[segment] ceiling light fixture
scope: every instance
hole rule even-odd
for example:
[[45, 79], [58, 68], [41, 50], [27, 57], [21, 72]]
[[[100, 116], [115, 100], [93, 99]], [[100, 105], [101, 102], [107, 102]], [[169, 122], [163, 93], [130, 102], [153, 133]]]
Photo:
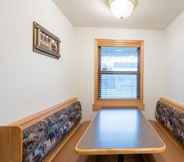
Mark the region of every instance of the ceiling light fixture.
[[108, 0], [110, 7], [111, 11], [115, 17], [122, 19], [125, 19], [131, 16], [136, 6], [137, 6], [138, 0]]

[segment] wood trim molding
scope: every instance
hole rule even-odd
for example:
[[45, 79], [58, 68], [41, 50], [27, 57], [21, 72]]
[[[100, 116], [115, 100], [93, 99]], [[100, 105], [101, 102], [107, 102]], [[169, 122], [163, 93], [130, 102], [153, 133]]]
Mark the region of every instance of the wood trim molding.
[[81, 149], [77, 147], [74, 149], [81, 155], [117, 155], [121, 154], [125, 155], [132, 154], [151, 154], [156, 153], [154, 154], [159, 153], [157, 154], [162, 153], [164, 153], [166, 149], [166, 146], [164, 145], [159, 148], [130, 148], [129, 150], [127, 149], [116, 149], [110, 148], [104, 149], [98, 150], [100, 149]]
[[21, 128], [18, 126], [1, 126], [0, 129], [0, 156], [1, 160], [0, 161], [5, 162], [22, 162], [22, 152], [23, 134]]
[[124, 101], [120, 100], [109, 100], [105, 101], [101, 100], [97, 100], [99, 101], [95, 103], [97, 104], [94, 104], [93, 107], [94, 111], [97, 111], [104, 107], [107, 108], [113, 108], [111, 107], [119, 108], [117, 107], [121, 108], [125, 107], [125, 108], [129, 107], [132, 108], [136, 108], [143, 109], [144, 107], [144, 103], [139, 100], [122, 100]]
[[31, 115], [15, 122], [9, 124], [13, 126], [19, 125], [18, 126], [22, 127], [22, 129], [24, 129], [45, 118], [65, 108], [69, 105], [70, 105], [78, 100], [76, 99], [78, 98], [74, 97], [72, 98], [60, 103], [45, 110], [37, 113], [33, 115]]
[[[144, 41], [142, 40], [120, 40], [102, 39], [96, 39], [95, 42], [95, 81], [94, 99], [93, 110], [95, 111], [100, 109], [103, 107], [137, 107], [143, 109], [144, 109]], [[98, 81], [99, 75], [99, 47], [102, 47], [100, 46], [106, 47], [110, 46], [111, 47], [139, 47], [140, 49], [140, 58], [139, 64], [140, 72], [140, 98], [135, 100], [105, 100], [99, 99], [98, 95], [99, 91], [99, 79]]]
[[175, 109], [177, 109], [179, 111], [184, 112], [184, 103], [179, 102], [173, 99], [166, 97], [160, 97], [160, 101], [163, 103], [168, 105], [174, 108]]
[[139, 47], [143, 45], [144, 45], [144, 41], [142, 40], [120, 40], [104, 39], [96, 39], [96, 45], [99, 46], [107, 46], [120, 47], [124, 46], [125, 47]]

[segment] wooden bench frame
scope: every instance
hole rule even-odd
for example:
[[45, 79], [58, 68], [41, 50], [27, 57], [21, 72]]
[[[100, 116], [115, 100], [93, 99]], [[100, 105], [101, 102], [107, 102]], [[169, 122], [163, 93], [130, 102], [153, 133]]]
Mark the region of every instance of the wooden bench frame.
[[[171, 107], [176, 110], [184, 113], [184, 104], [173, 99], [166, 97], [160, 97], [160, 101], [165, 104]], [[160, 123], [158, 121], [158, 125], [157, 123], [158, 127], [159, 127], [163, 128], [168, 135], [168, 137], [173, 139], [175, 140], [175, 144], [179, 146], [181, 148], [182, 146], [184, 150], [184, 146], [181, 145], [181, 143], [179, 143], [168, 129], [169, 128], [167, 128]]]
[[[165, 149], [173, 149], [175, 148], [180, 155], [183, 154], [184, 154], [184, 146], [176, 140], [172, 133], [164, 126], [159, 122], [157, 121], [150, 121], [151, 123], [157, 131], [159, 131], [163, 133], [165, 137], [165, 139], [172, 142], [172, 147], [168, 147]], [[150, 155], [146, 155], [144, 156], [144, 160], [147, 162], [169, 162], [173, 161], [174, 162], [178, 162], [178, 157], [180, 160], [180, 158], [173, 154], [173, 155], [167, 151], [163, 154], [160, 154], [156, 155], [152, 154]], [[181, 111], [179, 112], [184, 112], [184, 104], [180, 102], [174, 100], [167, 97], [160, 97], [160, 102], [171, 107], [176, 110]], [[184, 159], [183, 158], [182, 162], [184, 161]], [[174, 159], [171, 159], [172, 158]]]
[[184, 104], [182, 103], [167, 97], [160, 97], [160, 101], [165, 104], [170, 106], [179, 111], [184, 112]]
[[[57, 112], [61, 110], [78, 101], [76, 97], [71, 98], [66, 101], [45, 110], [30, 116], [26, 117], [21, 120], [9, 124], [9, 125], [0, 127], [0, 157], [1, 161], [6, 162], [22, 162], [23, 160], [23, 130], [40, 121]], [[44, 158], [43, 162], [51, 162], [69, 139], [71, 138], [79, 127], [80, 125], [80, 121], [75, 128], [72, 129], [68, 135], [66, 135], [64, 139], [59, 143], [57, 145], [54, 149], [50, 151], [48, 155]]]
[[[184, 104], [175, 100], [171, 99], [167, 97], [161, 97], [160, 100], [161, 102], [173, 108], [174, 109], [184, 113]], [[158, 124], [158, 126], [163, 128], [165, 131], [166, 132], [167, 132], [169, 137], [175, 140], [175, 144], [179, 146], [180, 148], [182, 147], [184, 151], [184, 146], [181, 145], [181, 143], [179, 143], [168, 129], [169, 128], [167, 128], [160, 123], [158, 122], [157, 126]]]

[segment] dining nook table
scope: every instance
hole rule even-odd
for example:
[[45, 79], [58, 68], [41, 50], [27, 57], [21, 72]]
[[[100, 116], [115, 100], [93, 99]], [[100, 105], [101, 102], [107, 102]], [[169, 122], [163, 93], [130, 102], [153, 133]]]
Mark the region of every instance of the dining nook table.
[[140, 155], [161, 153], [166, 150], [166, 146], [160, 137], [151, 125], [145, 118], [142, 112], [137, 108], [104, 108], [98, 112], [78, 142], [75, 148], [76, 152], [81, 155], [117, 155], [117, 162], [123, 162], [124, 158], [124, 155], [130, 154], [134, 155], [135, 154], [142, 154]]

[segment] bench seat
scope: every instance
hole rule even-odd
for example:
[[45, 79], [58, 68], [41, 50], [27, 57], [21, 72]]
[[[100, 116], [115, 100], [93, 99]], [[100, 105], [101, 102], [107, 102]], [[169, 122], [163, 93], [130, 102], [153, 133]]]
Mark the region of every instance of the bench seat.
[[156, 130], [165, 143], [167, 148], [166, 147], [166, 152], [159, 154], [155, 154], [145, 155], [145, 158], [146, 162], [184, 162], [184, 149], [182, 145], [176, 141], [172, 134], [168, 132], [168, 130], [162, 126], [159, 122], [155, 121], [150, 121], [152, 125]]
[[81, 156], [75, 152], [75, 146], [78, 141], [83, 134], [86, 129], [88, 126], [90, 122], [84, 122], [80, 125], [79, 129], [76, 132], [64, 146], [63, 149], [60, 150], [56, 156], [52, 161], [53, 162], [93, 162], [94, 157], [85, 156]]

